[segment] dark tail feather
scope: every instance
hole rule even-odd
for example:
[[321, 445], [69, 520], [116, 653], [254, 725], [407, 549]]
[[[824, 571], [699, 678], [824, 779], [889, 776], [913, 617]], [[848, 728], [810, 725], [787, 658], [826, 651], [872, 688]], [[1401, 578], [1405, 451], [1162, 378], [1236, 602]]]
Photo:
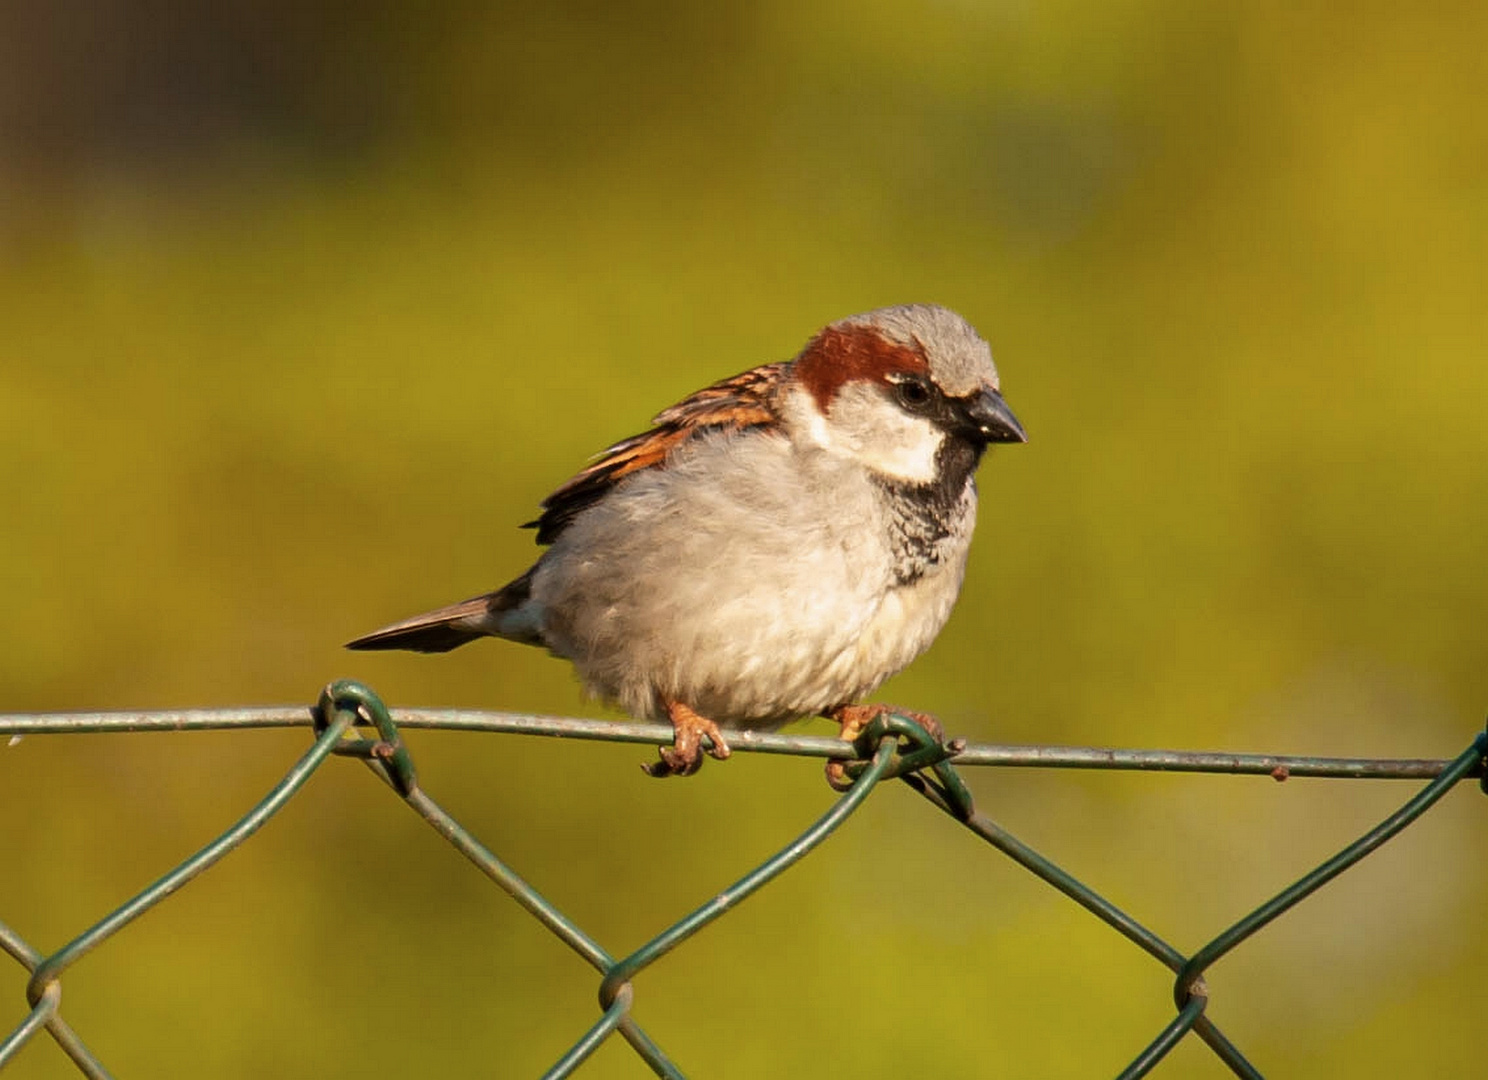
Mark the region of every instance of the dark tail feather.
[[483, 636], [501, 636], [498, 616], [517, 607], [529, 598], [530, 572], [500, 590], [400, 621], [347, 643], [346, 648], [356, 650], [387, 650], [398, 649], [429, 653], [446, 652]]
[[484, 635], [478, 624], [487, 616], [489, 596], [482, 596], [465, 602], [416, 616], [391, 625], [347, 643], [346, 648], [356, 650], [384, 650], [401, 649], [429, 653], [446, 652]]

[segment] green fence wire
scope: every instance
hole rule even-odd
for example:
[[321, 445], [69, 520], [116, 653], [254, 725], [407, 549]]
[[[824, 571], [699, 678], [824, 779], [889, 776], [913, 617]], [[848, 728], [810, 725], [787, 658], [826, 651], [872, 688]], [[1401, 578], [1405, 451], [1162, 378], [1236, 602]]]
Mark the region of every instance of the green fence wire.
[[[44, 1029], [88, 1078], [111, 1076], [60, 1014], [62, 975], [81, 958], [234, 850], [288, 802], [332, 754], [359, 758], [431, 827], [599, 973], [599, 1017], [543, 1076], [554, 1079], [569, 1076], [611, 1035], [618, 1033], [659, 1077], [681, 1078], [684, 1074], [632, 1018], [635, 976], [799, 861], [845, 822], [883, 781], [898, 777], [950, 817], [1100, 919], [1174, 973], [1174, 1018], [1118, 1075], [1124, 1079], [1145, 1076], [1185, 1035], [1196, 1034], [1237, 1077], [1262, 1075], [1207, 1017], [1206, 970], [1248, 938], [1410, 825], [1464, 778], [1485, 778], [1488, 734], [1481, 733], [1452, 760], [1383, 760], [1078, 748], [967, 745], [960, 740], [939, 744], [906, 717], [879, 717], [853, 744], [830, 738], [739, 732], [730, 735], [733, 750], [840, 759], [854, 784], [820, 819], [777, 854], [624, 957], [612, 956], [421, 790], [399, 728], [433, 728], [526, 734], [663, 745], [672, 741], [667, 726], [460, 710], [409, 710], [393, 715], [373, 692], [351, 680], [330, 684], [313, 709], [188, 710], [176, 712], [0, 715], [0, 738], [43, 733], [127, 732], [310, 726], [315, 736], [312, 746], [265, 798], [221, 836], [55, 952], [44, 955], [0, 922], [0, 946], [31, 973], [25, 989], [29, 1013], [0, 1045], [1, 1069]], [[957, 766], [1056, 767], [1386, 779], [1429, 779], [1429, 783], [1384, 821], [1188, 956], [977, 811]], [[372, 728], [377, 737], [360, 737], [357, 728]]]

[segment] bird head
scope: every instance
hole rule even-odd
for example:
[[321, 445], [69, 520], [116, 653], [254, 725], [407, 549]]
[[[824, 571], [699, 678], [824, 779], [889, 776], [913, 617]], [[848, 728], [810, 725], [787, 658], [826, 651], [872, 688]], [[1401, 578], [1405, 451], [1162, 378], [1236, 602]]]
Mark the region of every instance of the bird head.
[[988, 345], [960, 315], [936, 305], [904, 305], [879, 309], [833, 322], [813, 337], [793, 363], [792, 378], [797, 390], [792, 434], [828, 451], [857, 459], [871, 471], [892, 483], [919, 485], [937, 482], [951, 460], [976, 462], [989, 444], [1026, 442], [1026, 432], [1001, 396], [999, 380]]

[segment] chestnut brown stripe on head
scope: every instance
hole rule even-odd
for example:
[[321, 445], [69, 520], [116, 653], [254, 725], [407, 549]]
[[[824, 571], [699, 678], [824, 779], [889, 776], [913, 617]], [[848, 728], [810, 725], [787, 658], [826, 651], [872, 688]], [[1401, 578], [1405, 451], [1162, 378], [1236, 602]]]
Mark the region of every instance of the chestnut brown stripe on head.
[[810, 341], [795, 362], [796, 377], [812, 396], [820, 410], [825, 414], [843, 385], [856, 381], [890, 384], [895, 376], [929, 374], [929, 364], [919, 344], [892, 341], [871, 325], [840, 322], [825, 328]]

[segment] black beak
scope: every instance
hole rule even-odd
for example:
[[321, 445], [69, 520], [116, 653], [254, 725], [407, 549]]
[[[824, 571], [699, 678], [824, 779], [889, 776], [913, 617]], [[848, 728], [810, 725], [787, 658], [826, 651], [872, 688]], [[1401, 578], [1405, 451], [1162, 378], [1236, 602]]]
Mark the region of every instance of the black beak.
[[963, 414], [966, 421], [980, 439], [988, 443], [1023, 443], [1027, 441], [1027, 436], [1021, 424], [998, 392], [988, 388], [963, 403]]

